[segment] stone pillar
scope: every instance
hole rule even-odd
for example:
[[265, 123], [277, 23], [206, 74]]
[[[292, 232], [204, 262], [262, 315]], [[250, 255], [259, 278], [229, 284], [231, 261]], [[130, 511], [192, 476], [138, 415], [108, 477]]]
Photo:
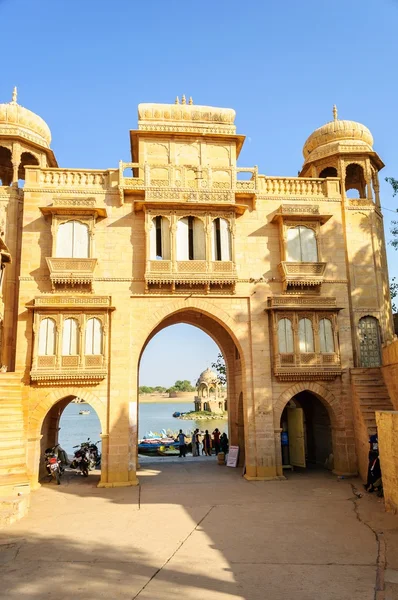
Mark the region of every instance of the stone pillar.
[[33, 491], [40, 488], [41, 484], [39, 482], [39, 474], [41, 459], [41, 441], [44, 435], [40, 435], [35, 437], [27, 437], [27, 472], [30, 483], [30, 489]]

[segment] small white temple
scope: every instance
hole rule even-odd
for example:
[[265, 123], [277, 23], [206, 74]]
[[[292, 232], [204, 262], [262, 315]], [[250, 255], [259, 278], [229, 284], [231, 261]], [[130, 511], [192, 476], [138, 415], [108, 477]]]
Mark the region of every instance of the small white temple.
[[195, 411], [207, 411], [222, 414], [227, 410], [226, 399], [221, 397], [222, 392], [221, 383], [216, 374], [211, 369], [207, 368], [204, 372], [201, 373], [196, 384], [197, 390], [197, 395], [194, 400], [195, 407]]

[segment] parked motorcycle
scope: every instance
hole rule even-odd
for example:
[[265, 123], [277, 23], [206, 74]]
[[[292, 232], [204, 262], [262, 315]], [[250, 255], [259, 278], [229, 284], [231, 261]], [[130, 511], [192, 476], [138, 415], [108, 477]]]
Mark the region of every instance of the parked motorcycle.
[[78, 445], [73, 447], [79, 449], [74, 452], [74, 458], [69, 466], [73, 469], [79, 468], [82, 473], [84, 477], [88, 477], [89, 465], [89, 455], [88, 448], [84, 447], [84, 445]]
[[65, 453], [58, 443], [57, 445], [51, 448], [47, 448], [45, 451], [46, 468], [49, 475], [56, 480], [57, 485], [60, 485], [60, 479], [64, 472], [63, 462], [61, 458]]
[[99, 441], [95, 442], [97, 443], [90, 442], [90, 438], [88, 438], [87, 442], [83, 442], [81, 445], [81, 448], [87, 451], [88, 455], [89, 465], [89, 470], [93, 470], [100, 467], [101, 461], [101, 455], [98, 448]]

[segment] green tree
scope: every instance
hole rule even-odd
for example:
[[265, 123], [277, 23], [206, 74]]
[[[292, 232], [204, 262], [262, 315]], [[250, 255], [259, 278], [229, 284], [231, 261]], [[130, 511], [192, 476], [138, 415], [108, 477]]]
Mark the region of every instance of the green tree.
[[[397, 311], [397, 307], [395, 303], [395, 299], [398, 294], [398, 284], [394, 276], [390, 282], [390, 292], [392, 303], [392, 309], [394, 313]], [[396, 250], [398, 247], [398, 221], [391, 221], [391, 227], [390, 231], [393, 237], [390, 243]], [[398, 180], [389, 176], [385, 181], [391, 184], [393, 191], [393, 198], [398, 194]]]
[[139, 392], [140, 394], [144, 394], [153, 393], [154, 389], [154, 388], [146, 386], [140, 386], [139, 388]]
[[217, 361], [214, 363], [212, 363], [212, 367], [217, 373], [219, 379], [222, 385], [225, 385], [227, 381], [226, 374], [226, 368], [225, 361], [223, 356], [220, 352], [217, 357]]
[[176, 391], [185, 392], [190, 392], [195, 390], [195, 388], [190, 384], [192, 383], [188, 380], [177, 380], [174, 385], [174, 387]]

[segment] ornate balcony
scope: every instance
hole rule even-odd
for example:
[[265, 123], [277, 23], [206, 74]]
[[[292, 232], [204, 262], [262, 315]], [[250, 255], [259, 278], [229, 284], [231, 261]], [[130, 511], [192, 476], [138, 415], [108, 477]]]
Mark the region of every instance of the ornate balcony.
[[190, 260], [173, 262], [169, 260], [151, 260], [147, 262], [147, 268], [145, 274], [145, 279], [147, 284], [171, 284], [174, 288], [176, 284], [182, 284], [186, 283], [199, 284], [206, 286], [212, 285], [234, 285], [237, 279], [237, 275], [235, 265], [232, 261], [212, 261], [208, 262], [204, 260]]
[[46, 259], [49, 268], [51, 281], [54, 288], [57, 284], [69, 284], [71, 285], [84, 284], [92, 286], [94, 272], [97, 262], [97, 258], [55, 258], [51, 257]]
[[74, 355], [62, 356], [49, 355], [45, 356], [37, 356], [30, 374], [31, 380], [43, 385], [47, 382], [58, 382], [63, 385], [68, 381], [72, 383], [80, 382], [83, 383], [96, 383], [106, 377], [107, 373], [105, 362], [105, 357], [102, 355]]
[[284, 291], [294, 288], [319, 288], [323, 282], [327, 263], [321, 262], [290, 262], [284, 261], [279, 264], [279, 269], [282, 279]]
[[296, 381], [312, 379], [331, 380], [341, 374], [341, 365], [339, 353], [330, 353], [326, 354], [313, 352], [315, 353], [306, 353], [296, 354], [292, 353], [286, 354], [276, 354], [274, 362], [274, 373], [277, 378], [283, 381], [287, 381], [292, 380]]

